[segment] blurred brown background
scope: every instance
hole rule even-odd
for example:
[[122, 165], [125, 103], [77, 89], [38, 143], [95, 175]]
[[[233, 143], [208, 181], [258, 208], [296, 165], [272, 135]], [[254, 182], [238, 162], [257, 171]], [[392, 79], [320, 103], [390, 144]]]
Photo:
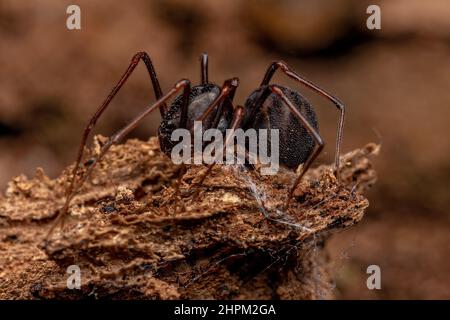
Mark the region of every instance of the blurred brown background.
[[[210, 54], [210, 79], [220, 84], [227, 78], [237, 76], [242, 80], [235, 100], [242, 104], [251, 91], [257, 87], [269, 63], [276, 59], [285, 60], [300, 73], [336, 95], [346, 103], [348, 112], [344, 138], [344, 153], [372, 141], [382, 143], [382, 153], [375, 161], [380, 180], [369, 194], [371, 206], [363, 222], [351, 230], [335, 236], [327, 245], [334, 260], [333, 271], [336, 275], [336, 294], [338, 298], [412, 299], [450, 298], [450, 249], [449, 220], [450, 144], [448, 129], [450, 116], [450, 1], [397, 0], [381, 1], [342, 0], [222, 1], [194, 0], [122, 1], [52, 0], [30, 1], [0, 0], [0, 186], [3, 191], [9, 179], [22, 173], [32, 176], [36, 167], [41, 167], [53, 178], [74, 159], [84, 124], [125, 70], [134, 52], [145, 50], [151, 55], [164, 90], [168, 90], [178, 79], [188, 78], [197, 83], [199, 79], [198, 55], [205, 50]], [[117, 130], [154, 99], [147, 74], [141, 65], [122, 90], [107, 113], [100, 121], [96, 132], [108, 135]], [[320, 162], [331, 162], [338, 114], [328, 102], [301, 89], [317, 108], [321, 131], [328, 144]], [[369, 291], [366, 286], [366, 267], [372, 264], [380, 265], [382, 274], [382, 290]], [[366, 8], [370, 3], [381, 6], [382, 29], [371, 31], [366, 28]], [[66, 7], [74, 3], [81, 7], [82, 30], [66, 30]], [[133, 133], [143, 139], [155, 133], [159, 120], [156, 113]], [[294, 86], [279, 74], [275, 81]]]

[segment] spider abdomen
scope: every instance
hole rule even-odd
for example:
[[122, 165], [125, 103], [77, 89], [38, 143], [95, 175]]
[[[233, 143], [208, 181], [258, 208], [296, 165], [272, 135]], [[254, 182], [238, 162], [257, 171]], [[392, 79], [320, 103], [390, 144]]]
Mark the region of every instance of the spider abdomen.
[[[244, 128], [267, 129], [279, 129], [279, 163], [290, 168], [296, 168], [307, 160], [314, 148], [315, 144], [314, 140], [302, 123], [284, 103], [278, 95], [271, 93], [260, 107], [260, 111], [256, 110], [258, 101], [260, 97], [268, 87], [263, 86], [253, 92], [248, 98], [244, 106], [248, 112], [244, 121]], [[279, 86], [287, 97], [313, 127], [318, 131], [318, 124], [316, 114], [313, 107], [301, 94], [286, 87]], [[270, 149], [270, 142], [267, 147]], [[271, 154], [271, 149], [267, 151]]]

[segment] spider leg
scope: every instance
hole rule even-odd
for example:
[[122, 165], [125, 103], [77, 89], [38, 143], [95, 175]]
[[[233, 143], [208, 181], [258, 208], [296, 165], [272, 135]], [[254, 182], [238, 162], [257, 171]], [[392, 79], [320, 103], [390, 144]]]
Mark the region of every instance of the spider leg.
[[[185, 128], [186, 130], [188, 118], [189, 98], [190, 96], [191, 86], [189, 82], [185, 85], [185, 87], [183, 92], [182, 103], [180, 118], [180, 125], [179, 123], [180, 128]], [[179, 194], [181, 182], [183, 177], [186, 172], [186, 165], [182, 162], [181, 166], [175, 186], [175, 190], [170, 199], [177, 198]], [[184, 204], [182, 204], [183, 210], [184, 208]]]
[[261, 86], [269, 85], [269, 81], [270, 82], [275, 72], [279, 69], [289, 77], [304, 85], [334, 103], [340, 112], [340, 117], [337, 132], [336, 146], [335, 153], [335, 176], [339, 179], [340, 175], [339, 171], [340, 167], [340, 156], [342, 141], [344, 124], [345, 116], [345, 106], [340, 100], [319, 87], [310, 81], [298, 74], [288, 66], [285, 62], [281, 61], [275, 61], [270, 65], [265, 74], [263, 81], [261, 82]]
[[208, 83], [208, 54], [206, 53], [202, 53], [200, 57], [201, 67], [201, 84], [205, 85], [206, 84]]
[[312, 136], [316, 143], [317, 147], [314, 151], [309, 157], [304, 164], [300, 172], [290, 190], [288, 196], [284, 205], [284, 209], [286, 210], [293, 195], [302, 178], [314, 160], [315, 160], [322, 150], [324, 146], [324, 142], [320, 135], [317, 131], [306, 119], [293, 104], [289, 99], [277, 85], [270, 85], [269, 88], [271, 91], [279, 96], [294, 115], [301, 121], [304, 126]]
[[[228, 97], [232, 101], [236, 90], [238, 86], [239, 82], [238, 78], [233, 78], [225, 81], [222, 87], [221, 92], [211, 103], [201, 116], [194, 121], [204, 121], [211, 112], [218, 106], [219, 108], [218, 112], [213, 124], [213, 128], [217, 126], [221, 115], [223, 111], [222, 102]], [[175, 191], [172, 198], [179, 195], [180, 186], [186, 171], [185, 165], [183, 164], [178, 178], [175, 187]], [[192, 132], [193, 128], [191, 126], [190, 131]], [[205, 177], [200, 180], [203, 181]], [[186, 111], [187, 113], [187, 106]]]
[[58, 214], [46, 237], [46, 241], [48, 240], [57, 224], [61, 222], [62, 225], [71, 201], [79, 189], [91, 174], [95, 166], [101, 159], [109, 149], [113, 145], [119, 142], [130, 132], [150, 113], [164, 105], [167, 100], [176, 94], [179, 90], [184, 89], [185, 92], [190, 90], [190, 81], [184, 79], [177, 82], [173, 88], [165, 95], [158, 99], [155, 103], [148, 107], [139, 114], [123, 128], [107, 140], [107, 141], [102, 147], [98, 155], [93, 160], [90, 166], [81, 178], [77, 182], [77, 177], [75, 173], [72, 178], [70, 192], [67, 192], [65, 204]]
[[[195, 120], [198, 121], [204, 121], [214, 109], [217, 106], [221, 107], [221, 104], [227, 97], [232, 101], [234, 97], [235, 93], [236, 90], [239, 84], [239, 79], [237, 78], [232, 78], [227, 80], [226, 80], [223, 85], [220, 93], [208, 107], [200, 117]], [[221, 110], [221, 108], [218, 113], [219, 115]]]
[[[194, 185], [198, 187], [201, 186], [208, 175], [209, 175], [218, 159], [219, 156], [224, 156], [227, 147], [230, 142], [233, 135], [231, 134], [226, 136], [225, 143], [224, 142], [222, 153], [215, 155], [215, 161], [208, 165], [207, 169], [203, 173], [199, 179]], [[234, 131], [235, 130], [240, 127], [242, 121], [244, 116], [244, 109], [242, 106], [234, 107], [233, 117], [231, 122], [230, 129]], [[197, 188], [194, 194], [193, 193], [193, 198], [196, 198], [199, 192], [199, 188]]]
[[183, 91], [181, 111], [180, 118], [180, 125], [179, 123], [180, 128], [186, 128], [187, 126], [188, 115], [189, 101], [190, 94], [191, 90], [191, 86], [189, 81], [186, 83]]
[[[84, 131], [79, 147], [75, 165], [72, 174], [72, 180], [66, 192], [66, 196], [72, 193], [73, 191], [76, 178], [83, 156], [85, 146], [90, 133], [95, 126], [97, 121], [109, 105], [112, 100], [124, 84], [135, 69], [141, 59], [146, 66], [152, 82], [156, 98], [159, 99], [162, 97], [162, 92], [151, 60], [148, 54], [144, 52], [139, 52], [134, 55], [127, 69], [102, 104], [98, 108], [88, 123]], [[163, 103], [160, 107], [160, 113], [163, 114], [165, 109], [165, 104]]]

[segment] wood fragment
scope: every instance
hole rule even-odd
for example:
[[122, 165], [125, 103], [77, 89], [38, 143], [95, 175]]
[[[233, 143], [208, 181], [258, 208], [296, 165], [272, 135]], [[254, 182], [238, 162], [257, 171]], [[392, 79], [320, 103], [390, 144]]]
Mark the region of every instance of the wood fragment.
[[[192, 198], [190, 184], [204, 167], [190, 166], [182, 183], [180, 201], [172, 199], [173, 187], [179, 168], [160, 152], [157, 139], [152, 137], [148, 142], [132, 140], [112, 148], [94, 170], [92, 178], [82, 188], [70, 206], [70, 215], [62, 230], [57, 229], [47, 246], [42, 248], [42, 241], [64, 199], [64, 193], [71, 170], [70, 166], [57, 179], [49, 179], [40, 168], [32, 179], [22, 176], [13, 179], [0, 199], [0, 299], [60, 298], [65, 299], [95, 298], [194, 299], [315, 299], [332, 297], [332, 287], [326, 259], [322, 249], [324, 242], [330, 233], [354, 225], [362, 219], [368, 202], [361, 193], [375, 182], [376, 176], [369, 157], [378, 153], [379, 146], [371, 144], [343, 156], [341, 169], [342, 183], [336, 181], [329, 165], [310, 170], [295, 193], [296, 198], [286, 213], [275, 210], [281, 208], [294, 173], [286, 172], [276, 176], [260, 176], [258, 172], [230, 166], [216, 166], [210, 177], [206, 179], [197, 198]], [[80, 291], [67, 289], [67, 266], [77, 264], [82, 270], [82, 285]], [[265, 218], [263, 211], [270, 215], [273, 220]]]

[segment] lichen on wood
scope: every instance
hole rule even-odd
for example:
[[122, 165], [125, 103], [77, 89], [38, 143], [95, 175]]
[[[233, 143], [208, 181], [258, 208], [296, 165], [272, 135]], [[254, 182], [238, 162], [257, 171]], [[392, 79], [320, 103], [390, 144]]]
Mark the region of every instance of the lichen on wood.
[[[295, 193], [295, 197], [286, 213], [280, 210], [295, 173], [285, 172], [275, 176], [261, 176], [258, 171], [236, 166], [216, 165], [195, 196], [192, 185], [205, 166], [189, 166], [182, 182], [180, 196], [174, 199], [174, 185], [180, 169], [161, 152], [156, 137], [147, 141], [131, 140], [113, 147], [97, 165], [91, 177], [73, 200], [63, 228], [57, 228], [45, 247], [43, 240], [54, 218], [62, 206], [72, 167], [68, 167], [57, 179], [49, 179], [40, 168], [32, 179], [20, 176], [13, 179], [0, 199], [0, 298], [52, 298], [75, 299], [90, 297], [100, 298], [187, 299], [307, 299], [328, 298], [332, 296], [332, 282], [322, 248], [325, 240], [332, 232], [352, 226], [361, 220], [369, 203], [361, 193], [375, 182], [376, 176], [369, 157], [378, 152], [379, 146], [371, 144], [342, 156], [341, 183], [334, 177], [331, 166], [323, 165], [309, 171]], [[66, 268], [74, 264], [81, 268], [81, 289], [68, 289]], [[94, 147], [87, 152], [93, 157], [104, 139], [96, 137]]]

